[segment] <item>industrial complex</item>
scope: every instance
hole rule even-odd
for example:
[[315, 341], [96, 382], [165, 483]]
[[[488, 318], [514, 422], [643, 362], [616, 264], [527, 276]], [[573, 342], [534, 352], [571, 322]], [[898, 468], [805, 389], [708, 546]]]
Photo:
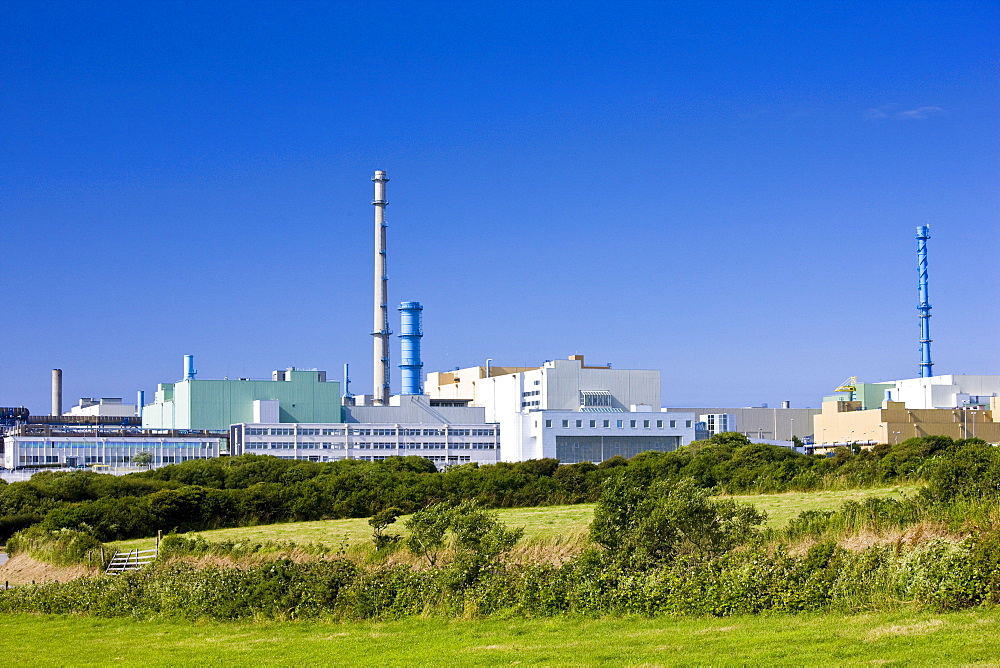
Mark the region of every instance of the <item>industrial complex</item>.
[[135, 405], [118, 398], [84, 398], [64, 413], [61, 369], [52, 370], [52, 414], [33, 417], [24, 407], [0, 408], [3, 468], [68, 467], [128, 468], [141, 465], [155, 467], [195, 459], [256, 453], [319, 462], [349, 459], [377, 461], [396, 456], [421, 456], [440, 467], [553, 458], [565, 463], [598, 462], [648, 451], [669, 451], [720, 433], [737, 432], [752, 440], [823, 454], [843, 445], [864, 446], [899, 442], [915, 436], [941, 435], [1000, 443], [1000, 376], [932, 375], [927, 268], [928, 227], [917, 227], [920, 354], [919, 377], [871, 383], [849, 378], [818, 409], [790, 407], [662, 407], [660, 371], [588, 365], [583, 355], [546, 360], [532, 367], [493, 364], [424, 374], [421, 354], [423, 305], [415, 301], [400, 302], [400, 392], [393, 395], [390, 377], [390, 327], [387, 272], [386, 171], [374, 172], [374, 262], [372, 394], [352, 394], [347, 365], [342, 380], [330, 380], [324, 370], [291, 368], [272, 371], [270, 379], [199, 379], [192, 355], [184, 355], [182, 380], [160, 383], [150, 404], [139, 391]]

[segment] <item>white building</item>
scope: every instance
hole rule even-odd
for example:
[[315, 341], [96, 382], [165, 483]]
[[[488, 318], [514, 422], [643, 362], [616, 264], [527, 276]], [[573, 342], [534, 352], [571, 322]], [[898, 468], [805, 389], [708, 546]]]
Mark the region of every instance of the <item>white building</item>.
[[[345, 423], [280, 423], [276, 421], [238, 424], [231, 427], [231, 441], [234, 454], [266, 454], [286, 459], [301, 459], [320, 462], [354, 459], [369, 461], [381, 461], [394, 456], [420, 456], [431, 460], [439, 468], [467, 463], [492, 464], [498, 462], [500, 437], [498, 425], [485, 422], [485, 411], [482, 407], [450, 406], [435, 406], [425, 395], [391, 396], [390, 406], [344, 406]], [[267, 406], [262, 406], [254, 411], [267, 415]]]
[[1000, 396], [1000, 376], [992, 375], [941, 375], [929, 377], [899, 380], [894, 381], [895, 388], [890, 390], [891, 400], [904, 403], [907, 409], [913, 410], [941, 408], [959, 408], [973, 406], [988, 408], [990, 397]]
[[117, 428], [76, 425], [53, 426], [32, 424], [26, 424], [10, 429], [3, 437], [3, 466], [8, 469], [29, 468], [38, 466], [78, 468], [97, 464], [113, 467], [130, 467], [137, 452], [148, 452], [151, 456], [150, 468], [197, 459], [215, 458], [227, 448], [225, 435], [179, 433], [166, 431], [159, 433], [128, 431]]
[[121, 398], [81, 398], [78, 404], [63, 414], [69, 416], [91, 416], [114, 417], [131, 417], [136, 415], [136, 405], [123, 404]]
[[588, 460], [598, 462], [616, 455], [630, 456], [645, 450], [673, 450], [694, 440], [694, 413], [666, 414], [660, 410], [660, 375], [658, 370], [620, 370], [605, 366], [586, 366], [583, 355], [572, 355], [568, 360], [548, 360], [540, 367], [476, 367], [445, 373], [429, 373], [426, 388], [432, 400], [465, 400], [485, 409], [486, 421], [499, 423], [501, 438], [501, 461], [516, 461], [552, 457], [568, 462]]
[[703, 422], [709, 437], [719, 434], [736, 430], [736, 416], [732, 413], [708, 413], [698, 415], [699, 422]]

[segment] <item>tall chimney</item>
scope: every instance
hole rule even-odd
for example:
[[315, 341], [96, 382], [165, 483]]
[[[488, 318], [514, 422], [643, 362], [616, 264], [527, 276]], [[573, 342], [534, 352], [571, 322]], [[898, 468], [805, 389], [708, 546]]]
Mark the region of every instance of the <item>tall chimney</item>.
[[375, 244], [374, 283], [374, 324], [372, 334], [374, 338], [373, 361], [373, 405], [388, 405], [390, 392], [389, 375], [389, 338], [391, 334], [388, 321], [387, 300], [386, 239], [385, 208], [388, 203], [386, 199], [386, 182], [389, 180], [385, 171], [377, 170], [373, 175], [375, 216], [374, 221]]
[[918, 305], [920, 334], [920, 345], [921, 355], [919, 367], [919, 377], [932, 377], [931, 342], [929, 331], [929, 322], [931, 306], [928, 300], [927, 241], [930, 237], [928, 226], [917, 226], [918, 294], [919, 301]]
[[53, 369], [51, 377], [51, 415], [58, 416], [62, 415], [62, 369]]

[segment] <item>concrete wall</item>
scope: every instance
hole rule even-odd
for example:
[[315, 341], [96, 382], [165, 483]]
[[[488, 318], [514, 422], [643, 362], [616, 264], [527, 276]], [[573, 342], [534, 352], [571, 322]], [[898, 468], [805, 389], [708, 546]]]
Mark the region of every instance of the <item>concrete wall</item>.
[[734, 414], [736, 426], [734, 430], [751, 438], [790, 441], [793, 434], [801, 438], [813, 435], [813, 417], [821, 412], [821, 409], [805, 408], [778, 408], [746, 407], [742, 408], [730, 407], [670, 407], [668, 411], [688, 411], [699, 415], [710, 414]]

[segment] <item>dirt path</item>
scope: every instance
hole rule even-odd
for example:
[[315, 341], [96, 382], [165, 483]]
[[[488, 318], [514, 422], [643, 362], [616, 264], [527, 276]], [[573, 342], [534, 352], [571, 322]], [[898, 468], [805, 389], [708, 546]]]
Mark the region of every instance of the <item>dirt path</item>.
[[33, 581], [37, 583], [57, 581], [62, 582], [88, 575], [96, 574], [95, 570], [82, 565], [68, 566], [56, 566], [36, 560], [27, 555], [15, 555], [0, 567], [0, 587], [6, 582], [12, 584], [26, 584]]

